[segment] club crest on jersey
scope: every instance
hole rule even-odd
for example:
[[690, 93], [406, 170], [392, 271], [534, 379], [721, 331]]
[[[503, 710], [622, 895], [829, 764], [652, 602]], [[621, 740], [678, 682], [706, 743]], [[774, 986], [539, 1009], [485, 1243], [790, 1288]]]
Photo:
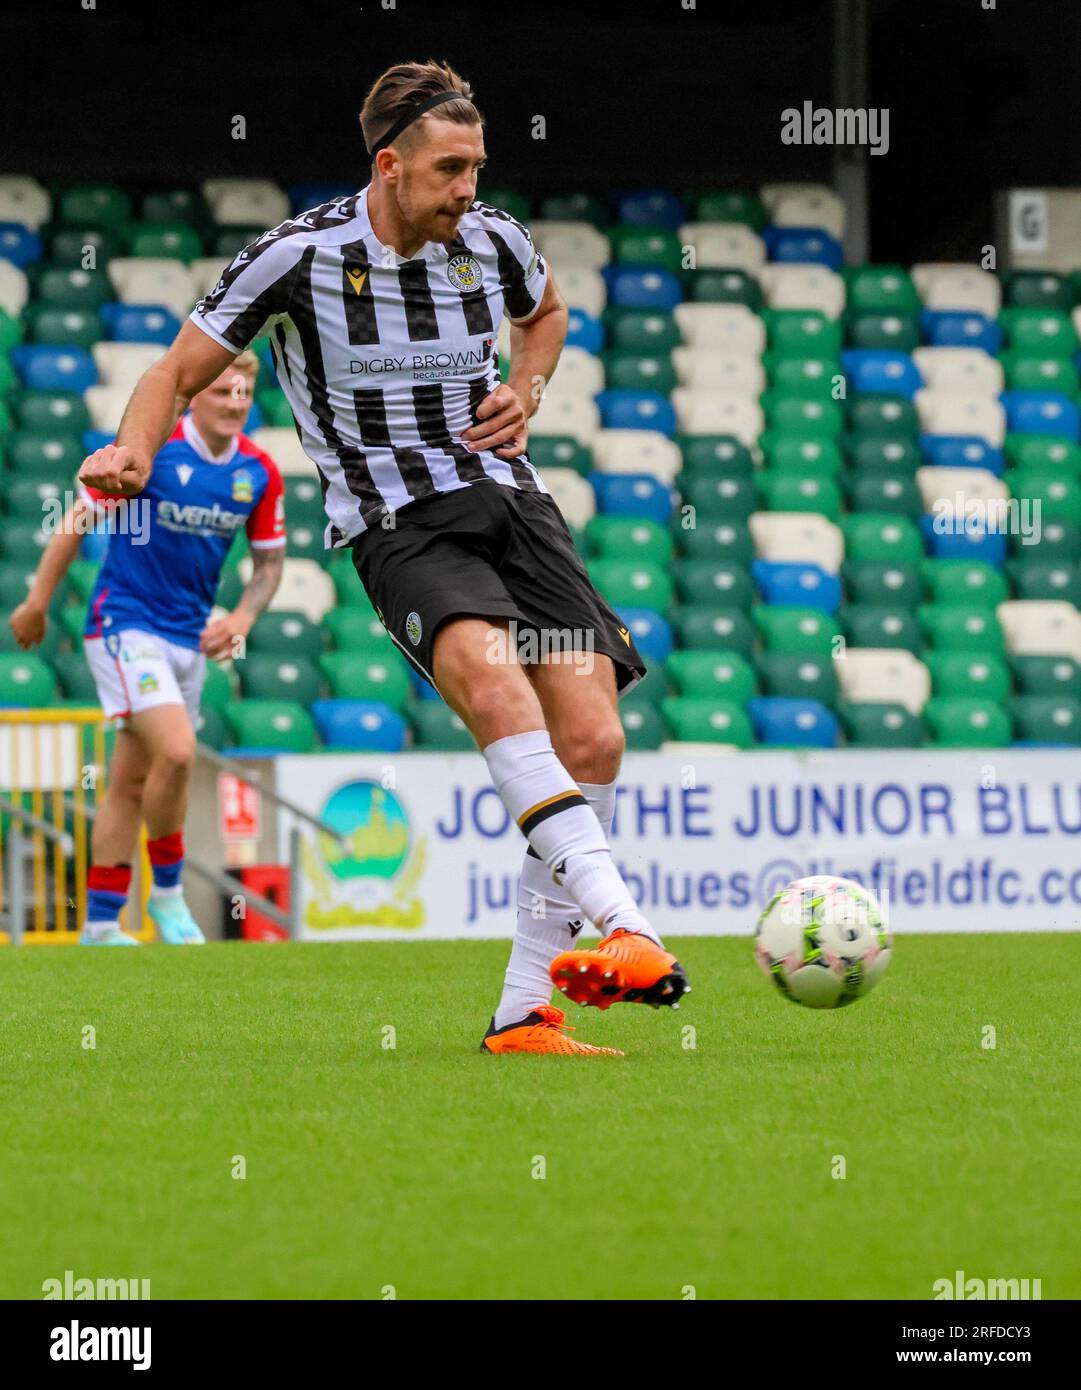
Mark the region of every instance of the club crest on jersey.
[[420, 616], [415, 610], [408, 614], [406, 621], [406, 633], [411, 643], [415, 646], [419, 644], [422, 634], [422, 626]]
[[251, 503], [253, 495], [251, 475], [244, 470], [238, 470], [232, 476], [232, 500], [243, 503]]
[[472, 256], [468, 254], [457, 254], [448, 261], [447, 273], [450, 283], [459, 289], [467, 292], [479, 289], [482, 283], [482, 271], [479, 262]]

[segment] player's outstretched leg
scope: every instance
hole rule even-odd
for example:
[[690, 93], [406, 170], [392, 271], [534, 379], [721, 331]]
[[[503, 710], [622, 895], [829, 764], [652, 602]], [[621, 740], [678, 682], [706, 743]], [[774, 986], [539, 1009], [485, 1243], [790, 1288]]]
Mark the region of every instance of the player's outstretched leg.
[[141, 814], [141, 800], [146, 764], [141, 745], [132, 734], [122, 729], [117, 735], [106, 792], [94, 821], [91, 851], [92, 860], [87, 879], [86, 912], [80, 936], [81, 945], [138, 946], [142, 943], [120, 929], [119, 916], [127, 901], [132, 875], [131, 863], [136, 845]]
[[182, 826], [186, 815], [188, 788], [195, 751], [195, 735], [184, 705], [168, 704], [147, 709], [134, 716], [133, 723], [150, 759], [141, 806], [148, 833], [148, 849], [153, 878], [148, 910], [165, 944], [204, 945], [206, 940], [184, 900], [181, 879], [184, 857]]

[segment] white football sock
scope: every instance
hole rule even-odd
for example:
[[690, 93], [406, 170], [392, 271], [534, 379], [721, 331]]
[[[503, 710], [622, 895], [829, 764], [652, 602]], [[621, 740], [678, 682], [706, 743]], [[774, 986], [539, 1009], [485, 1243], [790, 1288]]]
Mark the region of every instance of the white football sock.
[[172, 897], [181, 897], [183, 893], [183, 887], [181, 883], [174, 885], [165, 887], [152, 883], [150, 890], [150, 897], [157, 899], [162, 899]]
[[[502, 995], [494, 1017], [497, 1029], [521, 1020], [538, 1007], [550, 1003], [552, 984], [547, 968], [555, 956], [572, 947], [585, 923], [580, 908], [552, 877], [546, 866], [530, 848], [525, 855], [519, 882], [517, 927], [505, 975]], [[616, 783], [577, 785], [596, 815], [607, 839], [614, 815]]]
[[493, 781], [507, 809], [556, 880], [583, 912], [606, 936], [618, 926], [658, 939], [637, 905], [614, 865], [599, 818], [556, 756], [547, 730], [536, 730], [499, 739], [483, 750]]

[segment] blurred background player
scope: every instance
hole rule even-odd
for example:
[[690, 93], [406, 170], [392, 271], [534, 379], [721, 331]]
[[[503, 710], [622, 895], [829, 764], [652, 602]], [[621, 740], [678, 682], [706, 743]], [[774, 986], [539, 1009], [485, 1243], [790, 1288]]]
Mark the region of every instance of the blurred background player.
[[[85, 486], [43, 554], [27, 598], [9, 620], [18, 644], [27, 649], [44, 639], [49, 602], [79, 550], [82, 535], [97, 522], [109, 521], [110, 543], [89, 606], [84, 648], [105, 714], [120, 721], [107, 787], [94, 824], [82, 945], [139, 945], [120, 929], [118, 919], [128, 894], [140, 823], [145, 821], [153, 879], [149, 911], [166, 943], [201, 944], [205, 941], [182, 896], [183, 830], [206, 660], [241, 655], [240, 644], [276, 592], [282, 573], [285, 539], [282, 481], [274, 462], [242, 434], [259, 363], [251, 351], [242, 354], [197, 396], [154, 459], [148, 482], [138, 498], [117, 498]], [[225, 557], [236, 533], [245, 528], [253, 559], [253, 571], [235, 610], [208, 622]]]

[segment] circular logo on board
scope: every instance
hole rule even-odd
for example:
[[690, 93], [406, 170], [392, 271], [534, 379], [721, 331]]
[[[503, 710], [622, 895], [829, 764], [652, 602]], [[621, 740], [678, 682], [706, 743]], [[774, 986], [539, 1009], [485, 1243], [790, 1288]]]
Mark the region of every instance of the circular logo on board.
[[482, 272], [480, 264], [473, 256], [466, 254], [458, 254], [451, 258], [448, 263], [447, 274], [451, 284], [463, 291], [473, 291], [479, 289], [482, 283]]
[[420, 616], [415, 610], [408, 614], [406, 621], [406, 633], [411, 643], [415, 646], [419, 644], [422, 634], [422, 626]]

